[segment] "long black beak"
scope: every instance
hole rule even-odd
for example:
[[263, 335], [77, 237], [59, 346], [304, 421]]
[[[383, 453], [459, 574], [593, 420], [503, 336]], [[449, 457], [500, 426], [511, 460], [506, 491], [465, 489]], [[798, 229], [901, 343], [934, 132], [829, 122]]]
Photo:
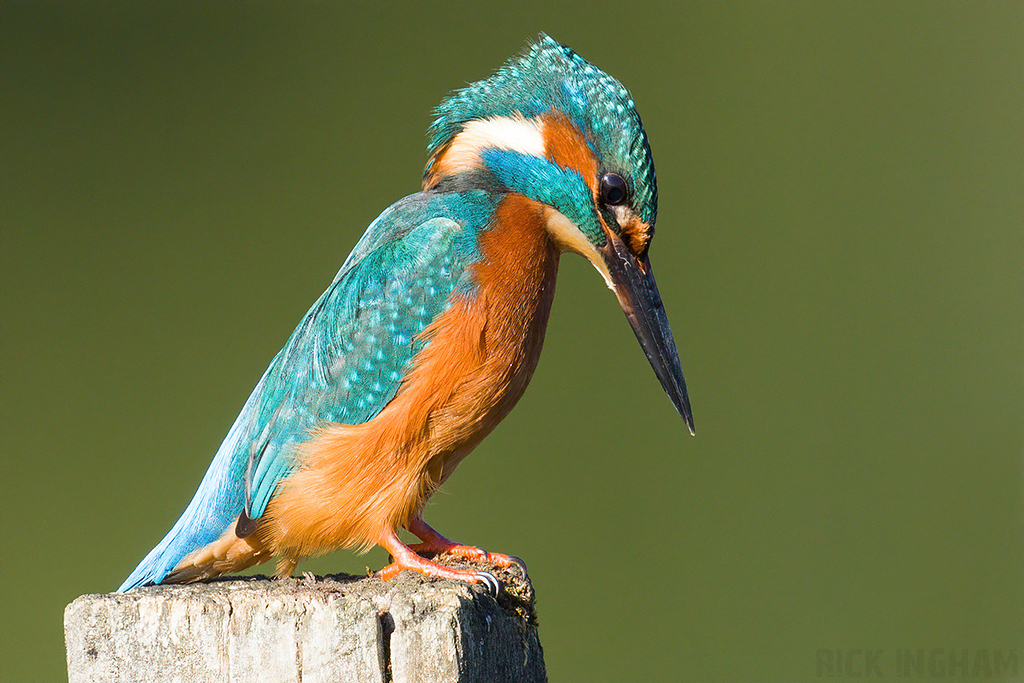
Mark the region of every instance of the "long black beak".
[[654, 371], [673, 404], [686, 423], [691, 434], [695, 434], [694, 422], [677, 350], [648, 257], [638, 258], [626, 246], [618, 235], [606, 230], [608, 240], [602, 251], [619, 302]]

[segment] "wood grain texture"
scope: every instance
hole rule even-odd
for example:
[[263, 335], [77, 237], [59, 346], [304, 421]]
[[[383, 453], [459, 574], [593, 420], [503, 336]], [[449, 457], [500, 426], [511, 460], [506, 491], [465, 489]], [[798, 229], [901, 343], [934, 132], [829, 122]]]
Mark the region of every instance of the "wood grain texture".
[[121, 594], [84, 595], [64, 610], [69, 683], [126, 682], [130, 681], [212, 683], [347, 681], [365, 683], [546, 681], [543, 655], [537, 634], [530, 583], [516, 569], [500, 570], [504, 588], [496, 599], [480, 587], [460, 582], [429, 580], [408, 571], [392, 582], [346, 576], [287, 580], [243, 579], [201, 584], [146, 587]]

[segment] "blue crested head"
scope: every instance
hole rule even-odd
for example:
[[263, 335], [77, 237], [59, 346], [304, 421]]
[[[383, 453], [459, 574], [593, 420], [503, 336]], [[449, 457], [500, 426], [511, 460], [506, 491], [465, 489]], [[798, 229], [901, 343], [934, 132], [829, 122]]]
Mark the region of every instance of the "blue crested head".
[[[502, 120], [534, 122], [556, 115], [569, 121], [580, 133], [596, 165], [597, 178], [583, 178], [594, 194], [598, 193], [598, 181], [605, 173], [613, 173], [624, 180], [631, 215], [639, 219], [648, 238], [657, 214], [657, 186], [652, 156], [645, 130], [629, 93], [621, 83], [543, 33], [522, 55], [510, 60], [492, 76], [453, 93], [435, 110], [436, 118], [429, 130], [429, 161], [425, 174], [428, 186], [452, 170], [452, 164], [437, 164], [450, 151], [454, 141], [475, 123]], [[551, 159], [550, 149], [524, 142], [524, 130], [514, 131], [507, 127], [492, 138], [507, 138], [497, 143], [498, 148]], [[492, 156], [489, 161], [481, 152], [487, 143], [477, 135], [473, 143], [479, 159], [488, 162], [499, 176], [522, 176], [527, 162], [506, 155]], [[604, 235], [576, 206], [566, 214], [594, 244], [603, 244]], [[540, 168], [529, 168], [535, 182], [552, 187], [553, 170]], [[605, 220], [617, 233], [621, 226], [615, 221]], [[579, 187], [566, 189], [579, 195]], [[511, 144], [506, 141], [513, 136], [517, 141]]]

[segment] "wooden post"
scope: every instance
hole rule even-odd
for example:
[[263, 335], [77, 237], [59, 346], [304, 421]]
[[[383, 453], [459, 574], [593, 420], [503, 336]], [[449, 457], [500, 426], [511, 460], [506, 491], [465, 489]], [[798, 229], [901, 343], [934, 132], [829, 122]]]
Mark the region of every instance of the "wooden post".
[[261, 577], [182, 586], [158, 586], [132, 590], [124, 594], [81, 595], [64, 610], [69, 683], [162, 682], [358, 683], [539, 682], [547, 680], [537, 631], [532, 586], [519, 569], [488, 568], [503, 584], [497, 600], [481, 585], [428, 579], [407, 571], [391, 582], [348, 576], [270, 580]]

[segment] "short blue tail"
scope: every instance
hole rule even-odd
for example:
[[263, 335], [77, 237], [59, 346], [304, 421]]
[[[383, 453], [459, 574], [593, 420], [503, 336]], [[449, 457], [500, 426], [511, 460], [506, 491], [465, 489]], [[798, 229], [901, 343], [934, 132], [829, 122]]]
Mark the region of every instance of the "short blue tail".
[[144, 585], [160, 583], [186, 555], [217, 540], [237, 516], [243, 511], [245, 502], [244, 475], [248, 460], [248, 449], [239, 446], [249, 431], [252, 410], [265, 382], [261, 379], [222, 444], [187, 509], [164, 538], [145, 558], [117, 590], [122, 592]]

